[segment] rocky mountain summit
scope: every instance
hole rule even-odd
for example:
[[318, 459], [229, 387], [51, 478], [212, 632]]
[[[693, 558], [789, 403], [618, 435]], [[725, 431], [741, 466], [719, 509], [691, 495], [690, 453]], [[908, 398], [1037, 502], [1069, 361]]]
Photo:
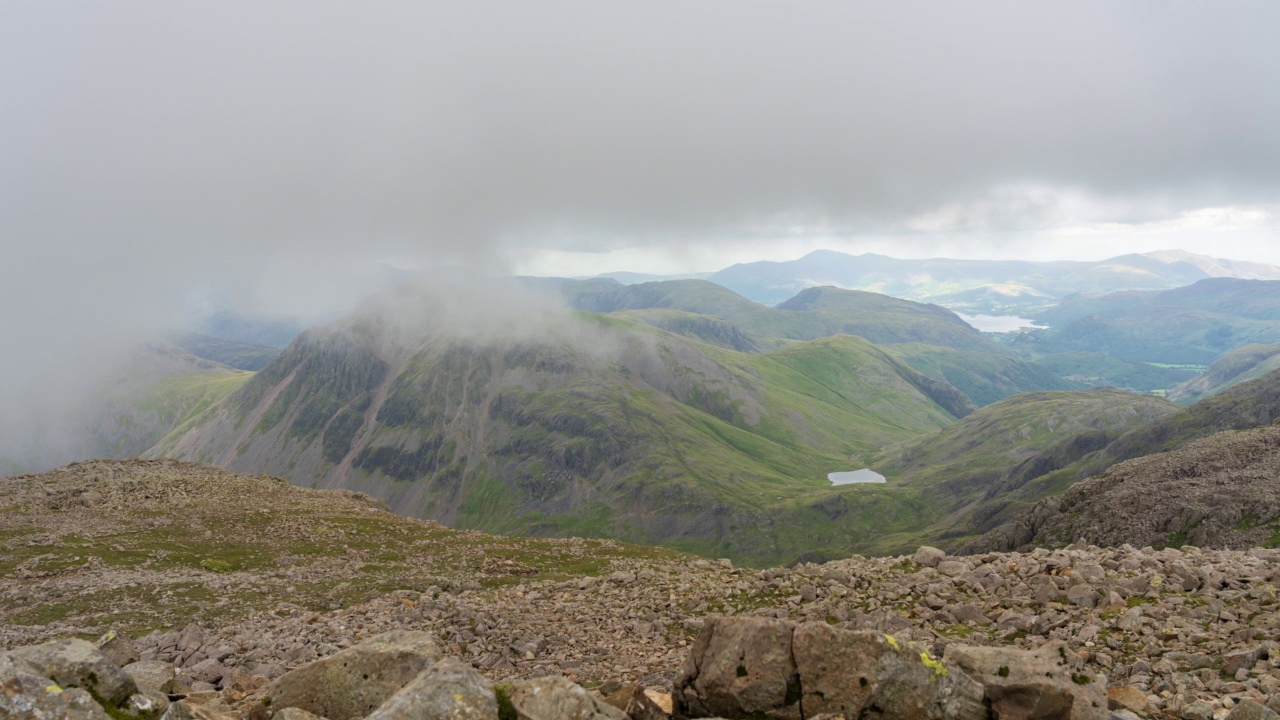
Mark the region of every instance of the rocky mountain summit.
[[[169, 461], [81, 463], [52, 473], [0, 479], [0, 646], [0, 703], [15, 717], [39, 717], [30, 701], [53, 684], [63, 691], [67, 717], [92, 717], [105, 699], [115, 717], [156, 716], [167, 701], [169, 717], [309, 717], [285, 709], [281, 686], [392, 637], [437, 649], [417, 669], [397, 670], [389, 693], [352, 715], [307, 712], [332, 719], [379, 713], [397, 692], [421, 685], [494, 688], [494, 701], [508, 717], [619, 717], [602, 707], [628, 689], [630, 717], [705, 716], [750, 717], [973, 717], [984, 708], [1001, 717], [1067, 717], [1080, 692], [1104, 693], [1110, 713], [1192, 720], [1263, 718], [1280, 705], [1280, 551], [1085, 546], [953, 557], [929, 547], [905, 557], [849, 558], [818, 565], [758, 569], [606, 540], [497, 538], [397, 516], [353, 492], [304, 490], [270, 478]], [[1022, 709], [997, 712], [1001, 666], [1017, 672], [1033, 660], [990, 664], [1001, 653], [1046, 651], [1071, 671], [1036, 690], [1008, 691]], [[75, 683], [41, 658], [52, 649], [95, 667], [97, 651], [133, 681], [109, 692]], [[922, 680], [925, 688], [952, 688], [920, 714], [896, 710], [889, 695]], [[519, 704], [530, 696], [572, 698], [583, 714], [538, 714]], [[487, 703], [476, 715], [452, 705], [436, 714], [371, 717], [490, 717]], [[151, 681], [150, 705], [133, 699]], [[919, 674], [937, 662], [936, 682]], [[859, 665], [840, 665], [857, 650]], [[870, 668], [861, 676], [838, 669]], [[825, 648], [810, 657], [801, 648]]]

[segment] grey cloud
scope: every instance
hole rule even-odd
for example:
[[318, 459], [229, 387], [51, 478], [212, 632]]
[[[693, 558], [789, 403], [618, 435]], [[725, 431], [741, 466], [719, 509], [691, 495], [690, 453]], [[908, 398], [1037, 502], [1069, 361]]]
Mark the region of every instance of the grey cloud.
[[42, 234], [156, 245], [323, 248], [361, 243], [460, 260], [510, 241], [599, 243], [609, 232], [689, 232], [746, 227], [788, 211], [857, 225], [877, 225], [1009, 179], [1084, 185], [1105, 193], [1168, 191], [1193, 204], [1206, 194], [1274, 194], [1280, 158], [1280, 60], [1268, 29], [1280, 25], [1280, 10], [1270, 3], [1220, 5], [968, 3], [307, 3], [7, 5], [4, 38], [6, 222], [18, 237]]
[[[1276, 3], [776, 2], [351, 2], [79, 3], [17, 0], [0, 5], [0, 332], [22, 352], [8, 358], [1, 391], [13, 398], [51, 367], [71, 367], [125, 327], [181, 324], [201, 290], [341, 307], [362, 290], [351, 270], [387, 257], [423, 265], [455, 263], [502, 273], [511, 248], [602, 250], [637, 238], [678, 251], [691, 238], [757, 237], [772, 225], [817, 226], [845, 232], [890, 232], [942, 206], [979, 202], [1009, 183], [1078, 187], [1114, 201], [1121, 219], [1227, 202], [1275, 202], [1280, 177], [1280, 57], [1273, 40], [1280, 9]], [[1055, 218], [1053, 207], [1034, 202], [983, 210], [968, 226], [1021, 228]]]

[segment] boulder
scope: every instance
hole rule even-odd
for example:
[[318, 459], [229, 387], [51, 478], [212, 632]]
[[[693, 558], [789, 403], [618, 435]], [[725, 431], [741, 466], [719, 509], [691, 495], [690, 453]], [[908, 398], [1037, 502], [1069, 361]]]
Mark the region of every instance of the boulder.
[[1246, 699], [1242, 699], [1231, 711], [1227, 716], [1227, 720], [1280, 720], [1280, 716], [1265, 706], [1252, 700]]
[[697, 717], [762, 715], [775, 718], [800, 718], [800, 686], [792, 651], [792, 624], [776, 619], [707, 617], [676, 682], [675, 703], [677, 713]]
[[913, 556], [913, 560], [918, 564], [925, 567], [935, 567], [943, 560], [947, 557], [946, 553], [942, 550], [935, 547], [927, 546], [920, 546]]
[[1223, 670], [1229, 675], [1235, 675], [1240, 669], [1251, 670], [1258, 659], [1263, 656], [1261, 648], [1253, 648], [1225, 654], [1222, 658]]
[[87, 691], [79, 688], [64, 688], [39, 674], [35, 669], [24, 663], [0, 654], [0, 717], [13, 720], [44, 720], [54, 718], [62, 720], [112, 720]]
[[129, 697], [124, 706], [126, 712], [145, 717], [152, 717], [164, 713], [171, 703], [167, 695], [161, 693], [141, 691]]
[[1033, 651], [1006, 647], [986, 647], [948, 645], [944, 657], [983, 685], [987, 701], [1002, 720], [1016, 720], [1020, 718], [1056, 718], [1075, 720], [1107, 720], [1106, 676], [1091, 674], [1080, 659], [1061, 642], [1053, 640]]
[[1086, 608], [1092, 608], [1096, 606], [1098, 599], [1098, 594], [1090, 585], [1083, 583], [1071, 587], [1067, 590], [1066, 595], [1068, 602]]
[[112, 630], [101, 637], [95, 644], [101, 653], [117, 666], [122, 667], [139, 660], [139, 655], [133, 644], [131, 637], [125, 633]]
[[632, 720], [667, 720], [670, 716], [668, 711], [658, 705], [657, 701], [639, 685], [632, 685], [617, 692], [605, 698], [605, 702], [622, 711]]
[[1151, 709], [1149, 700], [1144, 692], [1138, 687], [1121, 685], [1107, 688], [1108, 707], [1112, 710], [1127, 710], [1140, 715], [1150, 714]]
[[519, 720], [628, 720], [628, 716], [622, 711], [594, 697], [581, 687], [566, 678], [558, 676], [547, 676], [513, 682], [510, 686], [509, 698]]
[[442, 654], [430, 634], [416, 631], [395, 630], [375, 637], [289, 672], [272, 683], [265, 694], [274, 708], [296, 707], [332, 720], [343, 720], [363, 717], [380, 706], [425, 669], [439, 660]]
[[498, 720], [498, 707], [493, 685], [468, 664], [451, 658], [439, 661], [421, 673], [368, 716], [366, 720]]
[[962, 672], [946, 666], [921, 645], [876, 632], [837, 629], [825, 623], [804, 623], [794, 629], [792, 647], [802, 694], [801, 703], [806, 717], [827, 714], [856, 718], [868, 713], [907, 720], [986, 720], [982, 686]]
[[201, 682], [205, 682], [216, 685], [227, 673], [227, 669], [219, 662], [212, 658], [208, 658], [199, 662], [187, 669], [186, 672], [193, 681]]
[[107, 658], [91, 643], [77, 639], [64, 639], [16, 649], [8, 653], [10, 657], [30, 667], [39, 675], [52, 681], [63, 688], [80, 687], [96, 694], [112, 705], [119, 706], [138, 690], [133, 679]]

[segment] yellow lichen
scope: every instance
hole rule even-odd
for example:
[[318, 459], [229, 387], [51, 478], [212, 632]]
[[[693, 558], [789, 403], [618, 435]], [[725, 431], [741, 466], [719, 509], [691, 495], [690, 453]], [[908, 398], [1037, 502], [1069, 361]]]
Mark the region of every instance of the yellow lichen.
[[51, 684], [45, 688], [45, 692], [49, 694], [60, 694], [64, 691], [56, 684]]
[[947, 668], [938, 659], [934, 658], [926, 651], [921, 651], [920, 656], [922, 663], [933, 671], [934, 677], [941, 677], [947, 674]]
[[886, 634], [884, 636], [889, 645], [895, 649], [900, 651], [900, 646], [896, 639], [892, 635]]

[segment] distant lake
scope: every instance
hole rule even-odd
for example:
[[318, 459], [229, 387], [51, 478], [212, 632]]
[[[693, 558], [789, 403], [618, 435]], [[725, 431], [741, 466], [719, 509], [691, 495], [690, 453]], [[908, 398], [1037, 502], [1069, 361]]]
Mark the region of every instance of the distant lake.
[[827, 477], [834, 486], [862, 483], [886, 483], [886, 477], [869, 469], [865, 468], [854, 471], [835, 472], [829, 473]]
[[979, 331], [997, 333], [1012, 332], [1035, 327], [1043, 327], [1036, 325], [1031, 319], [1013, 316], [997, 316], [981, 314], [977, 315], [968, 315], [960, 313], [956, 313], [960, 318]]

